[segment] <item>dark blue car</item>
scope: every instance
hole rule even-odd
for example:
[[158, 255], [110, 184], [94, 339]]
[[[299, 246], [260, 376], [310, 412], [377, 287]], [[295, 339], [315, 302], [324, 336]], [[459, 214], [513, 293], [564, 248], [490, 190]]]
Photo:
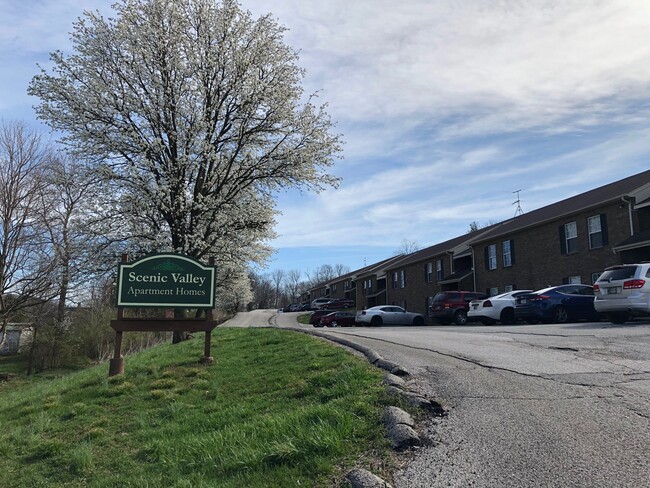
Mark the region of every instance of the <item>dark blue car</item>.
[[542, 322], [549, 323], [561, 323], [572, 322], [580, 320], [599, 321], [601, 317], [594, 307], [594, 295], [593, 288], [588, 285], [571, 284], [552, 287], [517, 296], [514, 310], [516, 319], [525, 321], [531, 324]]

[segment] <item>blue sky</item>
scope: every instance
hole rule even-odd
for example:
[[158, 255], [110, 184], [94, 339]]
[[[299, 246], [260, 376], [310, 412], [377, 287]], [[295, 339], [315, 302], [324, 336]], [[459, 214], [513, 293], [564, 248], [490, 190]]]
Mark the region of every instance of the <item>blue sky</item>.
[[[311, 270], [322, 264], [345, 264], [353, 270], [391, 256], [405, 238], [425, 247], [467, 232], [470, 222], [488, 223], [513, 217], [518, 189], [523, 210], [528, 211], [650, 168], [650, 2], [643, 0], [482, 1], [432, 0], [240, 0], [256, 16], [270, 12], [287, 28], [286, 41], [301, 52], [301, 65], [306, 69], [305, 92], [319, 92], [345, 141], [343, 159], [336, 162], [334, 173], [343, 178], [340, 187], [316, 195], [290, 191], [279, 195], [278, 239], [271, 243], [278, 251], [267, 268]], [[37, 124], [26, 89], [38, 63], [47, 63], [49, 51], [69, 49], [68, 35], [73, 21], [85, 9], [96, 9], [110, 17], [112, 0], [52, 0], [0, 1], [0, 118]]]

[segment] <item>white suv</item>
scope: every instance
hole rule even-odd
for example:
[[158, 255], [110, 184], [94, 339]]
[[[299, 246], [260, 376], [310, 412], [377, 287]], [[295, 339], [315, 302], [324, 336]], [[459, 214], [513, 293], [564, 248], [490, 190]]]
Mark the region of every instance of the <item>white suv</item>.
[[630, 319], [634, 315], [650, 315], [650, 262], [641, 264], [627, 264], [610, 267], [603, 272], [594, 285], [594, 292], [595, 296], [594, 305], [596, 311], [606, 314], [612, 323], [620, 324]]

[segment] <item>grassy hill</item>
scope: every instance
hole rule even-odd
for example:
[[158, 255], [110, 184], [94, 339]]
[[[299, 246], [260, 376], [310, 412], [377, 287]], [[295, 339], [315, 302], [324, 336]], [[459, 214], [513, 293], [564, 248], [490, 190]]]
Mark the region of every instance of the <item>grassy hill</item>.
[[126, 374], [108, 379], [107, 364], [55, 378], [45, 377], [25, 382], [19, 378], [0, 384], [0, 487], [68, 486], [73, 487], [244, 487], [337, 486], [349, 467], [359, 463], [368, 467], [369, 455], [382, 464], [390, 458], [380, 421], [381, 410], [387, 401], [379, 372], [364, 361], [322, 341], [305, 335], [274, 329], [216, 329], [213, 333], [214, 365], [198, 365], [203, 346], [202, 335], [178, 345], [165, 344], [126, 358]]

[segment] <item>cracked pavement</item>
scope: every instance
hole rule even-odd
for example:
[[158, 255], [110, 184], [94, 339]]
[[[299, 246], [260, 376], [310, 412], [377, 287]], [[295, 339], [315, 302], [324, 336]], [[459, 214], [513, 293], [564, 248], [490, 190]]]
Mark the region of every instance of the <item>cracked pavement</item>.
[[[395, 474], [391, 484], [396, 488], [439, 487], [649, 487], [650, 459], [650, 320], [639, 320], [617, 327], [606, 322], [546, 325], [439, 327], [396, 327], [325, 329], [328, 334], [344, 336], [374, 350], [386, 359], [401, 365], [412, 373], [407, 379], [409, 389], [443, 404], [449, 411], [445, 418], [422, 418], [417, 429], [429, 442], [404, 454], [404, 467]], [[277, 326], [296, 326], [295, 314], [277, 314], [268, 323]]]
[[649, 486], [650, 448], [650, 321], [613, 328], [606, 323], [499, 327], [432, 327], [424, 328], [336, 329], [335, 334], [355, 335], [358, 341], [411, 371], [410, 387], [448, 407], [450, 415], [441, 422], [436, 419], [424, 422], [422, 429], [434, 445], [414, 450], [408, 466], [397, 473], [393, 482], [395, 487], [593, 487], [626, 487]]

